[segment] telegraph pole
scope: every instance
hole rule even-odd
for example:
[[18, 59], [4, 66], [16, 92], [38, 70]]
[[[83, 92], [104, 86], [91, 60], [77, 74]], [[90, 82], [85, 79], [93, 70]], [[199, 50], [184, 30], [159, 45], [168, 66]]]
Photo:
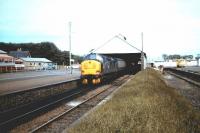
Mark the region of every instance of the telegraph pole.
[[69, 59], [70, 71], [71, 75], [72, 74], [72, 70], [71, 61], [71, 22], [69, 22]]
[[144, 70], [144, 58], [143, 45], [143, 31], [141, 34], [142, 49], [141, 54], [141, 70]]

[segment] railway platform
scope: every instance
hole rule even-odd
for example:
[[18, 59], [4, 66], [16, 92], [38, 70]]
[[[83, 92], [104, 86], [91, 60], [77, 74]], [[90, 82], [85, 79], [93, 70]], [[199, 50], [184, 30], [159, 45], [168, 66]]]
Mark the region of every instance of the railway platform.
[[74, 69], [72, 72], [72, 73], [68, 70], [54, 70], [38, 71], [24, 72], [10, 73], [0, 74], [0, 96], [3, 95], [15, 92], [26, 90], [42, 86], [46, 85], [53, 84], [61, 82], [68, 81], [75, 79], [78, 79], [80, 76], [80, 72], [78, 69]]

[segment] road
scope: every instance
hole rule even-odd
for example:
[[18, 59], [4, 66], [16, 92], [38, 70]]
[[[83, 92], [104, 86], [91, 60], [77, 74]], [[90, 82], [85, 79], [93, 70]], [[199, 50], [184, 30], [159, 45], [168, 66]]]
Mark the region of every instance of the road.
[[20, 91], [37, 87], [49, 84], [61, 82], [70, 80], [75, 79], [80, 77], [80, 72], [78, 69], [74, 69], [71, 75], [70, 71], [66, 70], [52, 70], [38, 71], [24, 72], [10, 73], [0, 74], [0, 95], [4, 95], [10, 93]]

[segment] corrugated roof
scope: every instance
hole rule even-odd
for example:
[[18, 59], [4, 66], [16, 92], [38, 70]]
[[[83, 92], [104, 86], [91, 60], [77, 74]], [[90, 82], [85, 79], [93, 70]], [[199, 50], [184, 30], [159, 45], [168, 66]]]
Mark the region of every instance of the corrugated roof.
[[24, 61], [29, 62], [43, 62], [48, 63], [53, 62], [45, 58], [20, 58]]
[[2, 50], [0, 50], [0, 54], [5, 54], [8, 53]]

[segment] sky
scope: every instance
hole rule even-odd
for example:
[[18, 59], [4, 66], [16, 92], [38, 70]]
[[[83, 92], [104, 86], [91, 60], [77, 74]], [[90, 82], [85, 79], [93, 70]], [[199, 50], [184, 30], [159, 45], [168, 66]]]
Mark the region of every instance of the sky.
[[[53, 42], [61, 51], [69, 50], [69, 22], [71, 22], [71, 49], [73, 54], [83, 55], [88, 53], [91, 49], [95, 49], [97, 48], [115, 36], [120, 34], [126, 37], [126, 41], [138, 48], [141, 49], [141, 32], [143, 32], [143, 41], [144, 51], [146, 52], [149, 59], [158, 59], [164, 54], [181, 54], [179, 55], [193, 54], [195, 57], [197, 53], [200, 53], [200, 0], [83, 0], [5, 0], [0, 0], [0, 42], [12, 42], [16, 43], [27, 42], [41, 42], [46, 41]], [[111, 52], [115, 47], [109, 46]]]

